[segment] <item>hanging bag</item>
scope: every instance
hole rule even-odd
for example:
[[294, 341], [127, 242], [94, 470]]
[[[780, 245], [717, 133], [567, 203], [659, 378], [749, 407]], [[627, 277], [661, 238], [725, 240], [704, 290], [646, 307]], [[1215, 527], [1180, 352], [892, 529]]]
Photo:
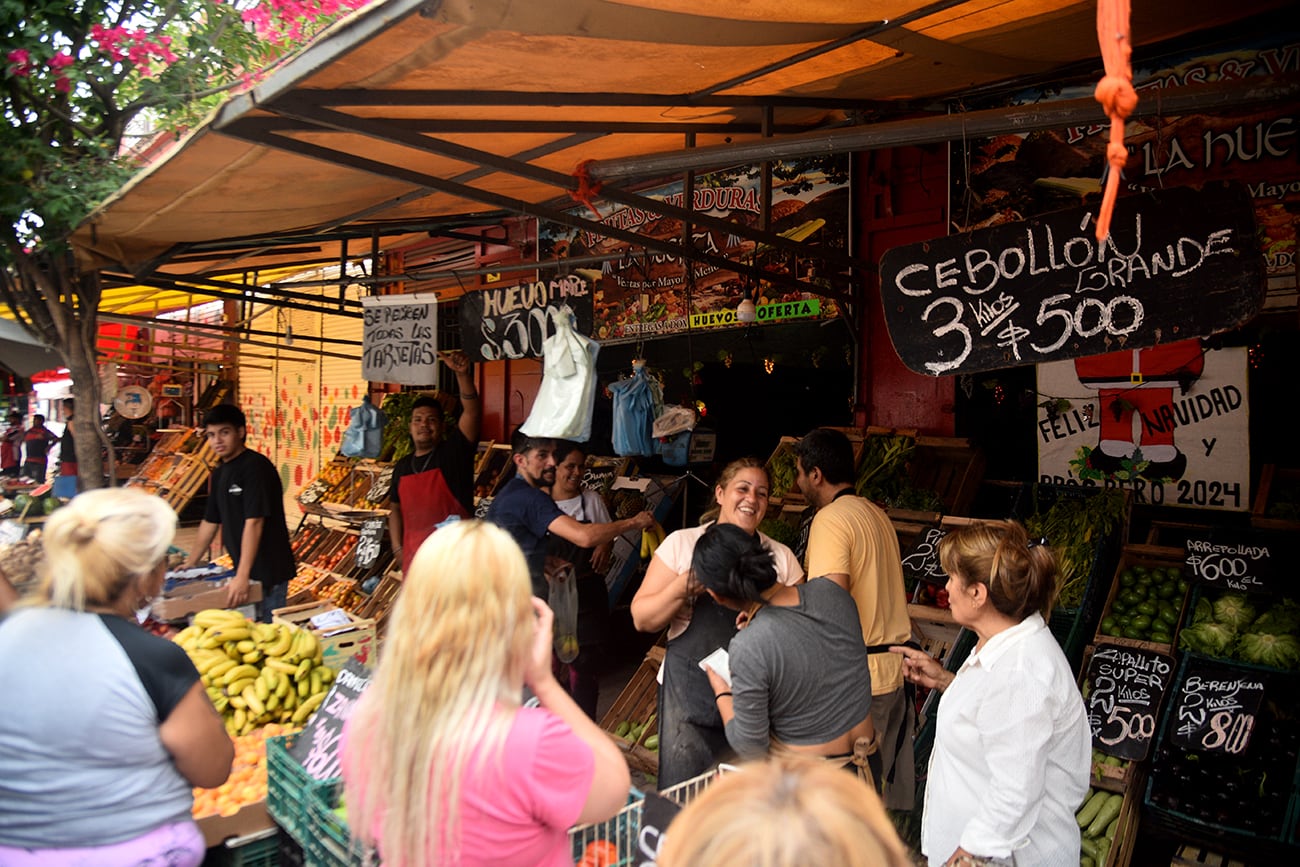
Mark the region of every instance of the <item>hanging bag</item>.
[[548, 587], [547, 602], [554, 614], [553, 645], [555, 656], [562, 663], [571, 663], [579, 654], [579, 644], [577, 634], [578, 596], [576, 572], [572, 563], [561, 558], [548, 556], [544, 572]]

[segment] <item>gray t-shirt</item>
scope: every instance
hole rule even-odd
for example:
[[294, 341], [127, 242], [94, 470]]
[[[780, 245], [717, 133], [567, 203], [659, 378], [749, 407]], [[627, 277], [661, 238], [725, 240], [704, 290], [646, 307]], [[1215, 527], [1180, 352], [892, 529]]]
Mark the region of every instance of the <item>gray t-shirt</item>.
[[735, 716], [725, 729], [729, 745], [744, 759], [767, 755], [772, 736], [789, 745], [823, 744], [844, 734], [868, 716], [871, 702], [871, 682], [857, 609], [851, 595], [829, 579], [817, 578], [796, 586], [801, 599], [796, 606], [764, 606], [730, 642], [729, 655]]
[[170, 823], [191, 817], [192, 791], [160, 740], [159, 726], [199, 676], [182, 648], [120, 618], [51, 608], [19, 609], [0, 622], [0, 695], [5, 696], [5, 710], [0, 715], [0, 845], [33, 848], [100, 846], [129, 840]]

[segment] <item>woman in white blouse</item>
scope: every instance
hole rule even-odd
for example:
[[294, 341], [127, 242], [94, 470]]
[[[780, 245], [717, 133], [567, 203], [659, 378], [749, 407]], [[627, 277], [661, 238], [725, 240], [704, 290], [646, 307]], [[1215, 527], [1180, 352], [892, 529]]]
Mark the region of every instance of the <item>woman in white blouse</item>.
[[925, 795], [921, 849], [931, 867], [1006, 864], [1077, 867], [1081, 834], [1074, 816], [1089, 787], [1091, 736], [1082, 699], [1068, 662], [1045, 622], [1057, 594], [1055, 557], [1046, 545], [1030, 541], [1020, 523], [994, 520], [961, 527], [947, 534], [939, 544], [939, 559], [949, 578], [947, 586], [954, 620], [977, 634], [977, 646], [954, 675], [922, 651], [904, 647], [890, 648], [904, 656], [904, 676], [913, 683], [943, 691]]

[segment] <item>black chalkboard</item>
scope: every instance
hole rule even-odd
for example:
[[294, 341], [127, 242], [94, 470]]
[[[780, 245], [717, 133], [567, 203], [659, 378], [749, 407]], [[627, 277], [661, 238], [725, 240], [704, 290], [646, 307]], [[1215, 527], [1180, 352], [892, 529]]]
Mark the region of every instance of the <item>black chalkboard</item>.
[[938, 548], [939, 542], [948, 532], [937, 526], [930, 526], [922, 530], [902, 558], [904, 577], [907, 582], [916, 581], [923, 581], [941, 586], [947, 584], [948, 576], [939, 563]]
[[331, 779], [340, 775], [340, 759], [338, 747], [344, 725], [360, 696], [370, 683], [372, 672], [354, 658], [350, 658], [338, 672], [321, 706], [312, 714], [303, 730], [299, 732], [289, 752], [312, 778], [319, 780]]
[[1265, 693], [1265, 676], [1248, 669], [1191, 658], [1176, 691], [1172, 710], [1170, 738], [1174, 744], [1194, 750], [1238, 755], [1246, 749]]
[[1216, 181], [1200, 189], [1176, 188], [1118, 199], [1106, 243], [1095, 239], [1095, 206], [1054, 212], [1032, 219], [892, 249], [880, 259], [881, 289], [887, 327], [898, 355], [910, 370], [932, 376], [977, 372], [1149, 347], [1169, 340], [1207, 336], [1248, 322], [1261, 309], [1266, 289], [1265, 262], [1257, 246], [1254, 203], [1244, 185]]
[[1173, 675], [1174, 664], [1171, 657], [1151, 650], [1101, 643], [1094, 650], [1085, 673], [1087, 714], [1095, 747], [1111, 756], [1137, 761], [1145, 761], [1155, 734], [1160, 706]]
[[1295, 561], [1294, 541], [1289, 545], [1278, 535], [1242, 530], [1216, 530], [1192, 534], [1185, 541], [1184, 571], [1190, 579], [1212, 587], [1245, 592], [1279, 592], [1283, 581], [1289, 584]]
[[641, 813], [640, 827], [637, 834], [634, 856], [631, 863], [640, 867], [653, 867], [657, 862], [658, 853], [662, 845], [663, 835], [668, 826], [680, 811], [681, 807], [675, 802], [657, 794], [650, 792], [646, 793]]
[[462, 299], [459, 310], [463, 350], [474, 362], [541, 357], [543, 341], [556, 332], [547, 311], [568, 305], [576, 317], [575, 332], [589, 337], [593, 329], [593, 274], [581, 271], [570, 275], [545, 277], [535, 282], [490, 288], [466, 293]]
[[355, 568], [363, 570], [367, 570], [374, 566], [380, 555], [384, 536], [387, 528], [387, 521], [384, 517], [367, 518], [361, 526], [358, 540], [355, 550]]

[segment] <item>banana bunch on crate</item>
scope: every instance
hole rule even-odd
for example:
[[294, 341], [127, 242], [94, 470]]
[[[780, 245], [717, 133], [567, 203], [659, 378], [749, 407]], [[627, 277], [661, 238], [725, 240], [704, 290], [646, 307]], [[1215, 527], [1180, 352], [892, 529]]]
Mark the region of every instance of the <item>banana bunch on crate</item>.
[[172, 639], [186, 651], [197, 668], [210, 700], [224, 719], [227, 731], [236, 738], [268, 723], [301, 725], [322, 702], [336, 672], [322, 664], [322, 649], [314, 633], [288, 624], [251, 622], [236, 610], [209, 609], [195, 613], [191, 624]]
[[663, 541], [666, 535], [664, 530], [656, 521], [650, 527], [643, 530], [641, 538], [640, 556], [643, 561], [647, 561], [652, 558], [656, 549]]

